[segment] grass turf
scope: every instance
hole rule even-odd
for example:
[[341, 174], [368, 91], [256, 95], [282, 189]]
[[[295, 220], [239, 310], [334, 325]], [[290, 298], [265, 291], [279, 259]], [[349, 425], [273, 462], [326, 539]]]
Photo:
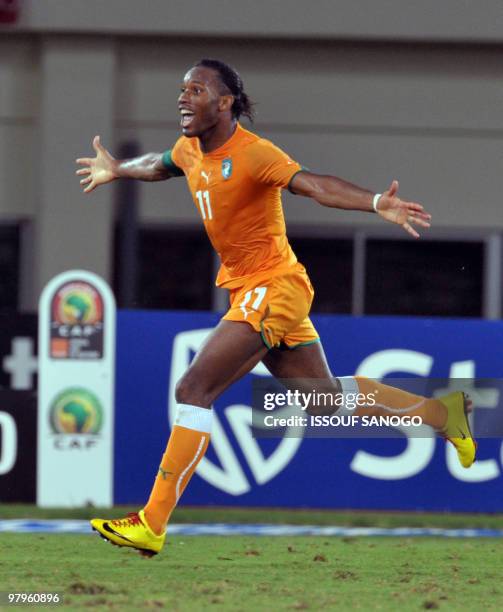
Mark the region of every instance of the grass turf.
[[471, 611], [503, 609], [503, 588], [499, 580], [503, 570], [503, 541], [488, 539], [477, 540], [389, 538], [239, 537], [171, 537], [161, 555], [145, 560], [132, 550], [116, 548], [93, 536], [62, 534], [31, 534], [1, 533], [0, 538], [0, 559], [1, 591], [62, 592], [64, 600], [63, 609], [83, 609], [87, 608], [129, 610], [160, 608], [184, 612], [212, 609], [217, 611], [294, 610], [404, 610], [439, 609]]

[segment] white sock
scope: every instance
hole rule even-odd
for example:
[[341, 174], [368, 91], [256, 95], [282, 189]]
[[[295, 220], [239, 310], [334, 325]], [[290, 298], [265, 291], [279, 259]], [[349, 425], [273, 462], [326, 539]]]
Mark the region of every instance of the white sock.
[[353, 402], [350, 404], [352, 408], [348, 408], [345, 404], [339, 408], [336, 413], [339, 416], [349, 415], [353, 415], [355, 411], [354, 402], [354, 397], [359, 393], [360, 393], [358, 384], [356, 378], [352, 376], [347, 376], [343, 377], [338, 377], [337, 379], [340, 383], [342, 394], [345, 396], [349, 395], [353, 397]]
[[176, 416], [174, 424], [193, 430], [207, 433], [211, 433], [213, 414], [213, 410], [200, 407], [188, 404], [178, 404]]

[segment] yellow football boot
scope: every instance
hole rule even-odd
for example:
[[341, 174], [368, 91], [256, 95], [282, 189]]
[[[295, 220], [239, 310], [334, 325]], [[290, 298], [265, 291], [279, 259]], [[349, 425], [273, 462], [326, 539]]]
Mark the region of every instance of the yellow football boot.
[[467, 396], [462, 392], [455, 392], [438, 398], [447, 409], [447, 421], [445, 426], [440, 432], [445, 438], [453, 444], [456, 449], [460, 463], [463, 467], [468, 468], [472, 465], [476, 457], [477, 444], [473, 437], [468, 420], [467, 401]]
[[95, 518], [90, 521], [92, 528], [100, 534], [102, 538], [116, 545], [135, 548], [144, 556], [154, 556], [160, 552], [164, 544], [166, 535], [165, 533], [159, 536], [154, 533], [147, 524], [143, 509], [136, 513], [129, 513], [126, 518], [112, 520]]

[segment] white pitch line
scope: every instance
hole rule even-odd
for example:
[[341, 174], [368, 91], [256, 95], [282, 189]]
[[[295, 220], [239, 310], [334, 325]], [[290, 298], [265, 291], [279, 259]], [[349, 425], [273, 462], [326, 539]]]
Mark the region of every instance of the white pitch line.
[[[366, 537], [370, 536], [399, 537], [434, 537], [467, 538], [490, 537], [499, 538], [503, 537], [503, 530], [491, 529], [453, 529], [431, 528], [387, 528], [328, 526], [267, 524], [238, 524], [216, 523], [200, 523], [196, 524], [170, 524], [168, 530], [168, 534], [185, 536], [208, 535], [228, 536], [233, 535], [266, 536], [312, 536], [335, 537]], [[0, 532], [21, 533], [52, 533], [91, 534], [92, 530], [87, 520], [50, 520], [10, 519], [0, 521]]]

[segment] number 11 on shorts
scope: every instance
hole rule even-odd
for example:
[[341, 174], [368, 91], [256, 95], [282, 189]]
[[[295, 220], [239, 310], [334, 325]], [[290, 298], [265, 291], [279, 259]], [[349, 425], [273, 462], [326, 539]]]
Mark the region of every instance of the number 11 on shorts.
[[251, 298], [253, 293], [257, 295], [251, 307], [252, 310], [258, 310], [260, 305], [264, 299], [267, 289], [266, 287], [258, 287], [253, 290], [248, 291], [240, 305], [240, 307], [243, 312], [245, 319], [246, 319], [249, 313], [246, 308], [247, 305]]

